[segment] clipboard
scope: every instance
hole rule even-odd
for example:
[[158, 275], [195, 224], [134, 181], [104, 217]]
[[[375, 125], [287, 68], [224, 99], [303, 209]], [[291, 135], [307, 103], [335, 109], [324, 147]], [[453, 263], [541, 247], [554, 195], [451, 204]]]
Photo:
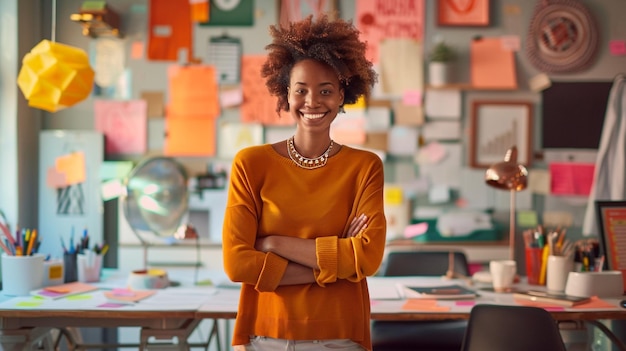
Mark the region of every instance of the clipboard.
[[241, 40], [238, 38], [230, 37], [225, 34], [218, 37], [213, 37], [209, 38], [209, 45], [208, 62], [215, 67], [218, 78], [218, 82], [221, 84], [236, 84], [240, 83], [242, 47]]

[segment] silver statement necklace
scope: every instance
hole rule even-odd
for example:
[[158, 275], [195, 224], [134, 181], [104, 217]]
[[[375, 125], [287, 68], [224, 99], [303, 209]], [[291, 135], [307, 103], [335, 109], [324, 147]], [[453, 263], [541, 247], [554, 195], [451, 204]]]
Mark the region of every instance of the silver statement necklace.
[[294, 135], [287, 140], [287, 144], [288, 152], [290, 159], [298, 166], [305, 169], [314, 169], [322, 167], [326, 165], [330, 153], [335, 142], [331, 139], [330, 143], [326, 151], [321, 155], [315, 158], [307, 158], [299, 154], [295, 147], [294, 142]]

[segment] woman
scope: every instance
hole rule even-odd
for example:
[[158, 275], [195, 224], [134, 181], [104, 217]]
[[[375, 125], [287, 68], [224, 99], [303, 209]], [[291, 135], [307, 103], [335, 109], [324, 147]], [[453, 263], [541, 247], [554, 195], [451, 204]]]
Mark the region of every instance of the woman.
[[382, 260], [386, 231], [383, 207], [383, 190], [384, 178], [382, 161], [375, 154], [336, 143], [330, 138], [330, 125], [346, 103], [354, 103], [362, 95], [367, 96], [377, 79], [372, 65], [365, 57], [365, 44], [359, 40], [358, 31], [348, 22], [341, 20], [331, 21], [324, 15], [314, 22], [311, 16], [301, 22], [291, 23], [288, 28], [270, 27], [273, 42], [267, 46], [268, 58], [262, 69], [269, 91], [278, 98], [277, 111], [288, 111], [296, 123], [296, 134], [287, 140], [276, 143], [251, 147], [240, 151], [233, 160], [223, 231], [223, 246], [225, 270], [231, 280], [243, 283], [232, 343], [240, 350], [271, 350], [282, 349], [313, 350], [329, 348], [347, 350], [371, 350], [370, 330], [370, 305], [366, 277], [376, 272]]

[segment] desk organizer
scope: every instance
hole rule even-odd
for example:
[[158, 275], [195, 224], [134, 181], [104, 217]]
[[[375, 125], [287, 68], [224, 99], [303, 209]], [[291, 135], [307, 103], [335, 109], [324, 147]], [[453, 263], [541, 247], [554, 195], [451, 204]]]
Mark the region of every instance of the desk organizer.
[[565, 293], [568, 295], [588, 297], [592, 296], [605, 297], [619, 297], [623, 295], [624, 291], [623, 275], [621, 271], [604, 271], [602, 272], [570, 272], [566, 284]]

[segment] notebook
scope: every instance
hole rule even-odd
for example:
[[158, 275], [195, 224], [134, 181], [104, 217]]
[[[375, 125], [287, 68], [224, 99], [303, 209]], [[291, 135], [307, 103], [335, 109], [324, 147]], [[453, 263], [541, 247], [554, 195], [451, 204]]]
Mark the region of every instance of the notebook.
[[455, 284], [450, 285], [430, 286], [426, 287], [422, 286], [411, 286], [402, 284], [398, 284], [399, 293], [406, 298], [429, 299], [472, 299], [478, 296], [476, 292], [461, 285]]

